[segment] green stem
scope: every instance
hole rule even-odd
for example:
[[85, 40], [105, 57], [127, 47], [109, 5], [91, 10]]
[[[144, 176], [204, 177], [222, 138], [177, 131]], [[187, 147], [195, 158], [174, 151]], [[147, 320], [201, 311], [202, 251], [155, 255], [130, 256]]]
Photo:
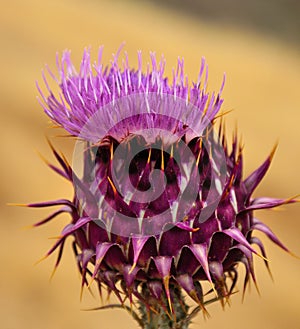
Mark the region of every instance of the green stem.
[[142, 294], [145, 299], [149, 303], [147, 305], [139, 300], [139, 308], [140, 318], [143, 324], [143, 329], [188, 329], [190, 322], [190, 318], [188, 312], [189, 306], [185, 303], [184, 298], [179, 289], [175, 289], [172, 292], [172, 304], [173, 312], [170, 311], [168, 306], [167, 310], [165, 305], [169, 305], [167, 300], [163, 300], [161, 304], [159, 304], [153, 300], [152, 303], [151, 297], [149, 293], [146, 289], [143, 289]]
[[[185, 302], [181, 291], [177, 289], [171, 289], [173, 314], [169, 310], [165, 305], [168, 305], [168, 301], [162, 297], [162, 303], [158, 304], [150, 295], [148, 291], [144, 288], [141, 293], [142, 297], [147, 301], [147, 305], [141, 301], [137, 301], [139, 313], [137, 312], [130, 307], [124, 304], [111, 304], [89, 309], [85, 309], [85, 311], [92, 311], [116, 308], [121, 309], [125, 309], [138, 324], [140, 328], [145, 329], [188, 329], [193, 319], [199, 312], [203, 310], [203, 307], [197, 306], [190, 312], [188, 314], [189, 307]], [[215, 297], [205, 302], [204, 307], [219, 300], [219, 298]]]

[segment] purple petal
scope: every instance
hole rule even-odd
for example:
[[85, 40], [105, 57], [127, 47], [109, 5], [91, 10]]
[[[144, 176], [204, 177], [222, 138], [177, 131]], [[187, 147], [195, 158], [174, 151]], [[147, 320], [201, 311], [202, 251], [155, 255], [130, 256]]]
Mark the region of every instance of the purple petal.
[[133, 257], [132, 258], [129, 254], [129, 259], [133, 258], [133, 269], [138, 263], [142, 266], [145, 266], [151, 256], [156, 256], [157, 252], [156, 247], [156, 241], [154, 237], [142, 236], [138, 237], [132, 237], [129, 251], [132, 248]]
[[103, 242], [105, 243], [98, 244], [97, 248], [96, 249], [96, 259], [95, 266], [93, 274], [93, 278], [95, 278], [98, 272], [103, 260], [105, 256], [108, 251], [114, 244], [107, 242]]
[[171, 257], [163, 256], [159, 256], [154, 258], [154, 262], [158, 271], [159, 274], [163, 280], [163, 282], [168, 302], [171, 313], [173, 313], [173, 309], [171, 299], [169, 287], [169, 281], [171, 273], [171, 269], [173, 258]]
[[281, 242], [268, 226], [264, 224], [256, 219], [253, 219], [253, 224], [251, 228], [253, 230], [258, 230], [266, 234], [269, 238], [273, 242], [284, 250], [288, 252], [290, 252], [288, 248], [284, 245]]
[[201, 265], [193, 253], [188, 246], [184, 246], [186, 247], [183, 247], [179, 255], [178, 260], [176, 266], [176, 270], [179, 275], [184, 274], [194, 275]]
[[65, 212], [70, 213], [72, 212], [70, 208], [71, 207], [62, 207], [62, 208], [54, 212], [43, 220], [34, 224], [35, 225], [32, 225], [36, 227], [44, 224], [51, 220], [60, 214]]
[[161, 282], [157, 280], [152, 280], [147, 283], [147, 284], [151, 293], [157, 300], [161, 300], [161, 296], [163, 292], [163, 286]]
[[199, 262], [203, 269], [209, 282], [212, 282], [211, 276], [209, 271], [208, 258], [208, 249], [206, 245], [207, 244], [192, 244], [194, 245], [189, 246], [189, 248]]
[[58, 199], [60, 200], [49, 201], [37, 203], [33, 203], [27, 204], [28, 207], [39, 208], [55, 206], [57, 206], [61, 205], [70, 207], [70, 209], [75, 210], [77, 210], [75, 206], [71, 201], [64, 199]]
[[211, 240], [211, 242], [209, 250], [209, 261], [217, 261], [222, 262], [226, 256], [228, 252], [228, 251], [232, 245], [232, 239], [227, 235], [221, 232], [216, 232], [213, 236]]
[[170, 276], [172, 261], [172, 257], [164, 256], [159, 256], [154, 258], [154, 262], [159, 274], [163, 279]]
[[131, 271], [132, 266], [128, 265], [125, 265], [123, 269], [123, 274], [124, 280], [125, 282], [127, 287], [132, 287], [136, 278], [137, 273], [140, 269], [136, 267], [132, 270]]
[[252, 244], [256, 244], [259, 248], [263, 257], [264, 257], [264, 262], [267, 269], [272, 279], [272, 274], [270, 269], [268, 260], [267, 259], [267, 255], [264, 247], [262, 242], [259, 238], [255, 237], [251, 237], [250, 239], [250, 243]]
[[272, 151], [270, 155], [260, 167], [256, 170], [246, 179], [245, 178], [244, 184], [247, 192], [248, 198], [250, 197], [255, 189], [261, 181], [265, 175], [271, 163], [276, 147], [272, 150]]
[[184, 222], [178, 222], [173, 225], [181, 229], [182, 230], [190, 232], [195, 232], [199, 230], [199, 228], [195, 228], [191, 227], [188, 223]]
[[193, 280], [191, 276], [187, 274], [183, 274], [183, 275], [178, 276], [177, 275], [176, 280], [181, 287], [186, 291], [189, 296], [199, 304], [203, 304], [202, 303], [201, 301], [203, 297], [201, 293], [199, 296], [198, 292], [195, 287]]
[[177, 256], [177, 255], [183, 246], [188, 245], [190, 242], [190, 233], [186, 230], [181, 230], [183, 229], [176, 227], [174, 227], [162, 233], [159, 246], [159, 251], [160, 255], [165, 256]]
[[277, 207], [282, 205], [296, 202], [296, 200], [292, 199], [283, 199], [269, 198], [263, 197], [265, 198], [257, 198], [252, 200], [251, 205], [246, 207], [243, 211], [255, 210], [262, 209], [267, 209]]
[[89, 245], [95, 249], [97, 245], [106, 241], [108, 241], [108, 236], [107, 231], [104, 227], [104, 223], [101, 223], [100, 220], [94, 220], [90, 222], [88, 228], [88, 233]]
[[239, 244], [234, 247], [235, 248], [240, 249], [246, 259], [248, 263], [248, 269], [252, 277], [254, 283], [256, 284], [255, 272], [254, 271], [253, 255], [251, 251], [246, 247], [240, 244]]
[[252, 248], [250, 244], [241, 232], [236, 228], [232, 228], [230, 229], [225, 230], [222, 232], [226, 234], [229, 236], [233, 239], [241, 244], [247, 248], [252, 252], [256, 254], [258, 253]]

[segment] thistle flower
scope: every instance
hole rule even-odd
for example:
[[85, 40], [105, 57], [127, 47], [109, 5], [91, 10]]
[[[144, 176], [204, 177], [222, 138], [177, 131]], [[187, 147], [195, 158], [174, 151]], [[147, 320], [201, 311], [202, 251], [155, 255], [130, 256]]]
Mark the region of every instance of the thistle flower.
[[[206, 315], [206, 305], [218, 299], [224, 305], [234, 291], [238, 276], [237, 266], [240, 262], [245, 266], [244, 291], [250, 279], [256, 283], [252, 254], [262, 257], [269, 270], [264, 245], [254, 233], [259, 230], [281, 248], [288, 251], [271, 230], [254, 216], [254, 210], [272, 208], [295, 201], [269, 198], [252, 198], [253, 192], [268, 170], [274, 153], [270, 154], [262, 165], [247, 178], [243, 178], [243, 160], [242, 149], [235, 134], [231, 147], [227, 145], [221, 117], [217, 135], [214, 131], [222, 101], [221, 97], [224, 81], [218, 93], [207, 93], [208, 69], [203, 59], [197, 82], [190, 84], [184, 72], [184, 61], [179, 58], [171, 83], [164, 74], [165, 60], [157, 61], [155, 54], [151, 53], [151, 63], [143, 73], [141, 52], [138, 53], [138, 69], [132, 69], [129, 65], [127, 55], [120, 66], [119, 50], [107, 68], [102, 65], [102, 47], [96, 63], [91, 63], [89, 49], [84, 52], [79, 72], [74, 69], [68, 51], [64, 52], [61, 59], [57, 56], [58, 78], [49, 70], [50, 74], [60, 87], [59, 96], [55, 96], [43, 74], [47, 90], [46, 94], [38, 87], [41, 96], [40, 103], [53, 122], [77, 138], [72, 165], [52, 147], [53, 152], [60, 166], [49, 165], [55, 171], [73, 184], [75, 197], [71, 201], [63, 199], [40, 203], [29, 204], [30, 207], [60, 207], [35, 227], [45, 223], [62, 213], [70, 213], [71, 220], [47, 255], [58, 249], [58, 256], [55, 268], [59, 265], [66, 239], [72, 237], [75, 256], [82, 278], [82, 288], [96, 281], [101, 295], [103, 288], [117, 296], [121, 307], [137, 306], [137, 310], [131, 312], [142, 328], [187, 328], [193, 316], [201, 309]], [[183, 297], [187, 295], [197, 304], [191, 313]], [[208, 282], [211, 288], [206, 294], [203, 290], [203, 282]]]

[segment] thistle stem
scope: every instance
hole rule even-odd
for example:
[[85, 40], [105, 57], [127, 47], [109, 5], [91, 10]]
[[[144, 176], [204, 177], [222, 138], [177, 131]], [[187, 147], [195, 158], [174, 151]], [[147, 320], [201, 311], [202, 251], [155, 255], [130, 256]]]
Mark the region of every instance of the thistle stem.
[[188, 312], [189, 306], [185, 303], [183, 295], [179, 289], [171, 289], [172, 303], [172, 312], [171, 312], [166, 298], [162, 298], [162, 302], [158, 303], [152, 299], [149, 292], [144, 288], [141, 293], [147, 302], [146, 304], [139, 300], [139, 310], [141, 322], [143, 323], [143, 329], [188, 329], [190, 322], [190, 317], [188, 316]]

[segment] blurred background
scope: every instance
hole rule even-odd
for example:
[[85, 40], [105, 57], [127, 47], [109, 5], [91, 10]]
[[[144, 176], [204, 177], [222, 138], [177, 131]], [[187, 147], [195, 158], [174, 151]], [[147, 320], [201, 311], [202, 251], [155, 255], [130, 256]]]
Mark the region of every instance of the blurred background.
[[[0, 73], [1, 144], [0, 235], [0, 307], [1, 329], [45, 328], [79, 328], [136, 328], [136, 324], [126, 312], [121, 310], [94, 312], [81, 311], [99, 305], [99, 300], [85, 292], [80, 303], [80, 280], [69, 243], [59, 269], [50, 285], [48, 280], [56, 257], [52, 257], [36, 266], [32, 266], [49, 249], [53, 241], [46, 238], [56, 236], [69, 219], [61, 217], [49, 225], [32, 230], [22, 229], [46, 216], [48, 211], [6, 206], [9, 202], [23, 203], [71, 197], [71, 190], [68, 184], [49, 170], [40, 158], [38, 152], [50, 160], [54, 161], [46, 141], [46, 136], [71, 159], [73, 143], [72, 139], [56, 137], [60, 132], [49, 128], [50, 124], [36, 100], [35, 79], [42, 83], [41, 70], [46, 63], [55, 69], [55, 54], [67, 48], [72, 50], [73, 62], [78, 66], [84, 47], [91, 46], [95, 57], [99, 46], [105, 45], [104, 61], [108, 62], [121, 43], [125, 41], [131, 65], [136, 67], [137, 61], [136, 51], [141, 49], [146, 63], [150, 49], [159, 56], [163, 53], [167, 60], [167, 72], [170, 73], [179, 55], [183, 57], [190, 80], [196, 80], [201, 57], [205, 55], [210, 69], [209, 90], [219, 89], [224, 71], [227, 75], [224, 110], [233, 110], [227, 117], [227, 133], [230, 138], [236, 124], [244, 142], [245, 164], [245, 176], [263, 161], [278, 140], [279, 146], [271, 169], [256, 196], [290, 197], [300, 193], [300, 128], [300, 94], [300, 2], [296, 0], [255, 0], [251, 1], [233, 0], [220, 1], [188, 0], [119, 1], [91, 0], [38, 0], [1, 0], [0, 23]], [[205, 321], [199, 315], [191, 328], [262, 328], [267, 329], [296, 328], [300, 327], [300, 261], [285, 253], [264, 238], [274, 278], [272, 282], [260, 259], [255, 259], [261, 298], [253, 288], [241, 304], [241, 292], [232, 297], [232, 306], [223, 311], [219, 304], [210, 306], [211, 319]], [[262, 211], [257, 215], [274, 230], [292, 251], [299, 255], [300, 205], [292, 205], [276, 211]]]

